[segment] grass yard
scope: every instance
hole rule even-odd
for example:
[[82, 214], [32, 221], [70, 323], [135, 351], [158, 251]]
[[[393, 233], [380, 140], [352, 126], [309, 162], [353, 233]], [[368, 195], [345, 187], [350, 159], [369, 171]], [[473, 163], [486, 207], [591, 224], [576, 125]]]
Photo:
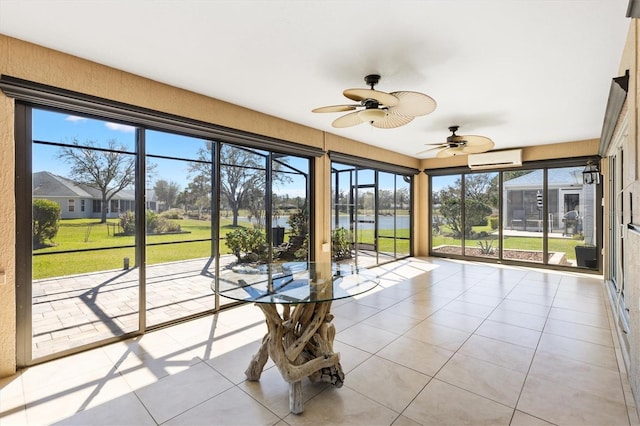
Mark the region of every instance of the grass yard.
[[[511, 249], [524, 250], [541, 251], [543, 247], [543, 242], [542, 237], [519, 237], [509, 236], [504, 238], [503, 244], [503, 249]], [[548, 238], [548, 248], [549, 252], [564, 252], [568, 260], [575, 260], [575, 246], [584, 244], [584, 240]], [[442, 245], [461, 246], [461, 240], [452, 237], [441, 235], [433, 236], [432, 243], [432, 247], [436, 247]], [[483, 242], [488, 239], [480, 239], [476, 240], [467, 240], [465, 245], [469, 246], [478, 247], [478, 240]], [[497, 249], [499, 242], [495, 241], [492, 246]]]
[[[72, 219], [61, 221], [59, 230], [54, 242], [55, 246], [35, 250], [33, 258], [33, 279], [37, 279], [123, 268], [124, 258], [128, 256], [131, 268], [135, 263], [135, 236], [113, 236], [113, 225], [118, 223], [117, 219], [108, 220], [109, 225], [102, 223], [95, 219]], [[209, 257], [211, 253], [211, 227], [209, 222], [192, 219], [174, 220], [180, 224], [182, 230], [189, 233], [154, 235], [147, 235], [147, 264], [153, 264], [197, 258]], [[224, 238], [226, 234], [234, 229], [230, 219], [222, 219], [220, 235]], [[220, 254], [228, 254], [224, 239], [220, 239]], [[240, 222], [239, 226], [250, 227], [254, 226], [247, 222]], [[63, 253], [71, 250], [81, 250], [73, 253]], [[207, 240], [203, 241], [187, 242], [190, 240]], [[159, 243], [165, 244], [153, 245]]]
[[[386, 253], [394, 253], [394, 242], [395, 244], [395, 251], [399, 254], [409, 254], [410, 250], [409, 229], [397, 229], [396, 232], [398, 239], [393, 238], [393, 230], [379, 230], [379, 237], [377, 243], [378, 247], [378, 251]], [[359, 242], [372, 242], [374, 238], [374, 230], [361, 230], [359, 234]]]

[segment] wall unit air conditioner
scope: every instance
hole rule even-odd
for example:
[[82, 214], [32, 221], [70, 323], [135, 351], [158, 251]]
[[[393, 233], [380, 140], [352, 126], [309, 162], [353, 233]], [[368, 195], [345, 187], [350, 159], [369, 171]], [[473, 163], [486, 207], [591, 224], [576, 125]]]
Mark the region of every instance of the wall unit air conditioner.
[[513, 150], [499, 151], [468, 155], [468, 165], [472, 170], [495, 169], [500, 168], [517, 167], [522, 165], [522, 149], [515, 149]]

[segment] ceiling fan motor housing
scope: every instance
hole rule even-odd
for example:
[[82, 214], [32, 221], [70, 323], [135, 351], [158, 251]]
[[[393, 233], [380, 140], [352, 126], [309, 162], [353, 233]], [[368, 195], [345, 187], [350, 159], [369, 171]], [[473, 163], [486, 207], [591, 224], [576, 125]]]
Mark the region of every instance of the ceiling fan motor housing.
[[377, 100], [373, 99], [366, 99], [362, 101], [363, 107], [364, 105], [366, 109], [377, 109], [379, 106], [380, 108], [380, 104]]
[[365, 83], [371, 87], [372, 90], [374, 86], [378, 84], [381, 77], [380, 76], [380, 75], [375, 74], [372, 74], [365, 76]]

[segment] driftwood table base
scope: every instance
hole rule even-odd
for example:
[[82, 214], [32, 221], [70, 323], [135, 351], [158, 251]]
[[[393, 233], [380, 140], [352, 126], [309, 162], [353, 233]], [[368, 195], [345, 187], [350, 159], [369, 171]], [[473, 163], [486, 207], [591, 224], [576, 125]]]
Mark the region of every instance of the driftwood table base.
[[277, 304], [256, 303], [264, 313], [268, 330], [257, 353], [253, 356], [245, 374], [248, 379], [254, 381], [259, 380], [265, 364], [270, 356], [289, 386], [289, 397], [290, 411], [296, 414], [303, 413], [302, 380], [308, 377], [311, 382], [326, 382], [338, 387], [342, 386], [344, 379], [339, 353], [333, 353], [333, 342], [335, 335], [335, 329], [331, 321], [334, 317], [330, 313], [331, 302], [291, 304], [282, 304], [282, 316], [278, 311]]

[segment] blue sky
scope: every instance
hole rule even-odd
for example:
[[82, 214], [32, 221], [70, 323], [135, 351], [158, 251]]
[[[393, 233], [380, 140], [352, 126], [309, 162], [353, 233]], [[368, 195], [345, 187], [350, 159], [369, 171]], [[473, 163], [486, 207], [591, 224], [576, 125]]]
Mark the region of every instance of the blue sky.
[[[110, 140], [116, 140], [118, 144], [124, 146], [124, 151], [135, 153], [135, 127], [105, 121], [42, 110], [33, 109], [33, 139], [50, 142], [67, 143], [77, 140], [82, 144], [92, 140], [100, 147], [107, 147]], [[198, 150], [204, 146], [206, 140], [159, 131], [147, 130], [146, 135], [146, 144], [147, 154], [151, 154], [191, 160], [198, 159]], [[33, 172], [48, 171], [61, 176], [69, 176], [69, 165], [58, 158], [60, 147], [34, 144], [33, 159]], [[187, 161], [178, 161], [155, 158], [152, 160], [156, 165], [154, 180], [162, 179], [175, 182], [180, 186], [180, 190], [185, 189], [190, 180]], [[279, 193], [287, 193], [293, 197], [304, 194], [304, 179], [298, 178], [284, 187], [274, 189]], [[306, 162], [290, 158], [289, 164], [304, 171]]]
[[[124, 146], [126, 151], [135, 153], [135, 127], [106, 121], [44, 110], [33, 109], [33, 139], [58, 143], [70, 143], [74, 140], [84, 143], [91, 140], [101, 147], [107, 147], [110, 140], [116, 140], [118, 144]], [[205, 143], [204, 139], [195, 138], [158, 131], [148, 130], [146, 134], [146, 144], [147, 154], [151, 154], [193, 160], [198, 159], [198, 151]], [[48, 171], [61, 176], [69, 176], [69, 165], [58, 158], [60, 147], [34, 144], [33, 159], [33, 172]], [[162, 179], [175, 182], [180, 186], [180, 190], [185, 189], [190, 180], [188, 176], [188, 162], [169, 160], [154, 158], [153, 162], [157, 165], [155, 180]], [[298, 178], [292, 182], [275, 189], [276, 193], [287, 193], [292, 197], [304, 195], [304, 179]], [[381, 189], [393, 190], [393, 179], [391, 174], [381, 173], [379, 183]], [[302, 170], [306, 169], [305, 160], [288, 157], [290, 165]]]

